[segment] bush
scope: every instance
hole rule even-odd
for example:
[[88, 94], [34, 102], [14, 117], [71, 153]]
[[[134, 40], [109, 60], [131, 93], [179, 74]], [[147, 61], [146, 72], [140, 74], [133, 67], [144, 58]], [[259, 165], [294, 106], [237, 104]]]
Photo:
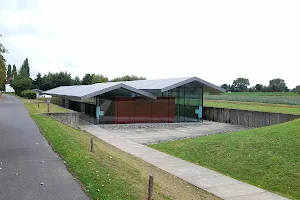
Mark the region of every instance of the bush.
[[21, 96], [28, 99], [36, 99], [36, 92], [31, 90], [23, 90], [25, 91], [21, 92]]

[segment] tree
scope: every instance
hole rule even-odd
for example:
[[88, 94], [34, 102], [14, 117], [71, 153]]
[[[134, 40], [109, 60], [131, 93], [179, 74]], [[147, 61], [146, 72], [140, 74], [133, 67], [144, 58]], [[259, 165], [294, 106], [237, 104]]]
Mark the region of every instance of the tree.
[[130, 75], [126, 75], [124, 76], [115, 78], [109, 81], [115, 82], [126, 81], [141, 80], [146, 80], [146, 77], [139, 77], [134, 75], [128, 76]]
[[16, 94], [20, 96], [23, 91], [25, 90], [29, 90], [31, 87], [32, 83], [32, 79], [28, 77], [17, 77], [13, 82], [11, 85], [14, 89]]
[[257, 91], [255, 86], [251, 87], [250, 87], [248, 91], [251, 92], [256, 92]]
[[294, 91], [300, 94], [300, 85], [296, 86], [294, 90], [296, 90]]
[[101, 74], [92, 74], [92, 78], [91, 82], [92, 84], [99, 83], [108, 82], [108, 78], [104, 76]]
[[286, 91], [287, 88], [286, 85], [285, 81], [283, 79], [277, 78], [278, 79], [273, 79], [269, 81], [269, 90], [272, 92], [282, 92]]
[[11, 66], [12, 65], [8, 64], [7, 69], [7, 80], [12, 77], [12, 71]]
[[[4, 87], [6, 79], [6, 61], [3, 55], [3, 54], [7, 52], [7, 51], [0, 41], [0, 90], [4, 89]], [[0, 35], [0, 39], [2, 36], [3, 35]]]
[[87, 85], [92, 84], [92, 75], [88, 73], [86, 74], [85, 75], [82, 80], [82, 85]]
[[261, 92], [262, 92], [263, 88], [263, 85], [261, 84], [256, 84], [255, 87], [256, 91]]
[[230, 85], [228, 84], [222, 84], [221, 87], [222, 88], [226, 90], [228, 92], [230, 89]]
[[240, 92], [246, 92], [248, 88], [248, 87], [250, 84], [249, 79], [243, 78], [237, 78], [237, 79], [233, 81], [233, 85], [235, 89], [235, 91]]
[[44, 91], [52, 89], [56, 87], [63, 86], [69, 86], [73, 84], [73, 81], [71, 75], [66, 72], [52, 73], [49, 72], [49, 73], [42, 78], [42, 83], [39, 89], [44, 90]]
[[20, 74], [18, 74], [22, 77], [26, 78], [30, 77], [30, 69], [28, 59], [27, 57], [23, 62], [23, 63], [20, 69]]
[[34, 82], [32, 83], [34, 88], [40, 89], [43, 83], [43, 79], [40, 72], [39, 74], [38, 72], [36, 79], [32, 81]]
[[81, 85], [81, 81], [79, 77], [80, 76], [76, 76], [73, 81], [73, 85]]
[[13, 79], [15, 77], [17, 77], [17, 70], [15, 64], [14, 63], [12, 71], [12, 75]]

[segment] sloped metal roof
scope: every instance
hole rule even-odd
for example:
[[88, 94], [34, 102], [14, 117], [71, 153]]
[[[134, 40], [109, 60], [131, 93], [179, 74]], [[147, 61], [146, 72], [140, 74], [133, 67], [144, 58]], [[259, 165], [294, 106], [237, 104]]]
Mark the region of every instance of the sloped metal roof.
[[66, 96], [79, 98], [83, 100], [88, 98], [102, 94], [116, 89], [123, 88], [141, 95], [152, 99], [156, 99], [156, 96], [150, 93], [154, 91], [160, 92], [164, 92], [189, 83], [194, 83], [203, 88], [205, 92], [226, 92], [223, 88], [219, 87], [201, 79], [196, 77], [188, 77], [186, 78], [174, 78], [168, 79], [146, 80], [129, 81], [119, 82], [115, 82], [99, 83], [91, 85], [64, 86], [52, 89], [44, 92], [46, 94], [61, 96]]
[[62, 86], [43, 92], [43, 93], [52, 95], [61, 96], [65, 96], [79, 98], [83, 100], [95, 96], [114, 90], [122, 88], [136, 93], [141, 95], [152, 99], [156, 99], [156, 96], [148, 92], [143, 91], [124, 84], [119, 82], [108, 82], [106, 83], [99, 83], [91, 85], [86, 85], [66, 86]]
[[143, 90], [149, 91], [154, 90], [159, 90], [160, 92], [164, 92], [175, 88], [192, 82], [196, 83], [204, 89], [204, 92], [223, 92], [227, 91], [222, 88], [197, 77], [187, 77], [183, 78], [173, 78], [167, 79], [147, 80], [141, 80], [133, 81], [121, 82], [123, 83], [138, 89]]

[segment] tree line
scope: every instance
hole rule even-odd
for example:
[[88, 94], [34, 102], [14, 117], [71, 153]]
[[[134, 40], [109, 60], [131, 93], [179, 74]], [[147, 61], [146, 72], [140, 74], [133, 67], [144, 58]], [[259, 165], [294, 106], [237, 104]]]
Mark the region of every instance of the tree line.
[[129, 75], [118, 77], [113, 79], [109, 79], [109, 78], [101, 74], [94, 74], [86, 73], [82, 79], [79, 78], [79, 76], [75, 76], [75, 78], [72, 78], [71, 74], [67, 72], [61, 72], [53, 73], [49, 72], [49, 73], [42, 76], [39, 72], [34, 80], [30, 78], [30, 68], [28, 58], [26, 58], [20, 68], [21, 69], [17, 69], [15, 65], [11, 66], [11, 64], [7, 64], [6, 79], [14, 89], [17, 95], [21, 95], [22, 91], [33, 89], [39, 89], [44, 91], [52, 89], [61, 86], [84, 85], [88, 85], [97, 83], [123, 81], [141, 80], [145, 80], [145, 77], [140, 77], [133, 75], [129, 76]]
[[249, 87], [250, 86], [250, 82], [249, 79], [240, 77], [234, 80], [231, 85], [229, 84], [223, 84], [220, 86], [228, 92], [296, 92], [300, 93], [300, 85], [296, 86], [294, 89], [290, 90], [287, 86], [285, 82], [285, 80], [279, 78], [273, 79], [269, 81], [269, 85], [257, 84], [255, 86]]

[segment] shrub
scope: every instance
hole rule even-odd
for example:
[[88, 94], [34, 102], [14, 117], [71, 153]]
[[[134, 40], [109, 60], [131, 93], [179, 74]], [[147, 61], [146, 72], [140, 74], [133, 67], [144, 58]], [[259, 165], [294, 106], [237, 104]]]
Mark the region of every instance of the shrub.
[[23, 90], [25, 91], [21, 92], [21, 96], [28, 99], [36, 99], [36, 92], [31, 90]]

